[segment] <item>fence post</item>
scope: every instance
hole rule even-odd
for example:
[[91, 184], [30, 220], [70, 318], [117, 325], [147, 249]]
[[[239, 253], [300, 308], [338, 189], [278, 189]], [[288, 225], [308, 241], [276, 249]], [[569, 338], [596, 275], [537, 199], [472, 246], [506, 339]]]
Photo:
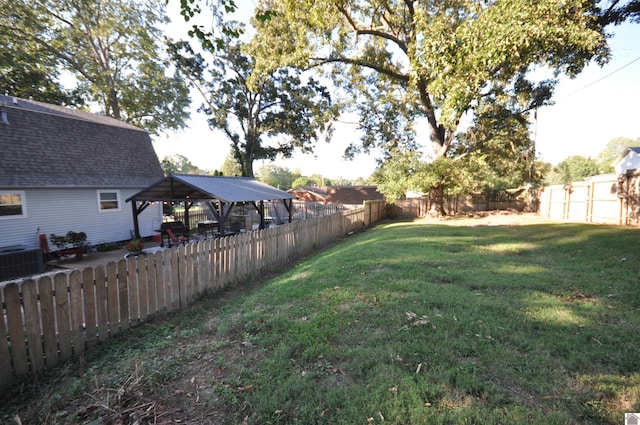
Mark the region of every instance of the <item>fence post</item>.
[[[11, 358], [9, 348], [9, 341], [5, 324], [5, 319], [4, 321], [5, 313], [1, 307], [0, 312], [2, 315], [0, 318], [0, 389], [6, 387], [10, 382], [12, 375]], [[0, 292], [4, 292], [4, 288], [0, 286]], [[7, 299], [3, 295], [0, 299]]]

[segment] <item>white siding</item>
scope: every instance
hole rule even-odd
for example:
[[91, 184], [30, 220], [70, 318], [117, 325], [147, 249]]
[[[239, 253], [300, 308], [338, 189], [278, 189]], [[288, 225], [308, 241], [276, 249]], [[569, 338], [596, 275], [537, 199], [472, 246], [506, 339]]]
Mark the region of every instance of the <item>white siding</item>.
[[637, 153], [633, 151], [629, 151], [627, 155], [617, 164], [615, 166], [615, 170], [617, 174], [625, 174], [626, 170], [635, 169], [640, 169], [640, 157]]
[[[88, 242], [93, 245], [105, 242], [115, 242], [129, 239], [134, 227], [131, 204], [124, 201], [140, 189], [119, 189], [121, 205], [119, 211], [98, 211], [97, 189], [25, 189], [27, 216], [22, 218], [0, 219], [0, 247], [21, 244], [30, 247], [38, 247], [38, 233], [48, 235], [52, 233], [64, 236], [69, 230], [86, 233]], [[139, 216], [140, 232], [143, 237], [153, 235], [153, 228], [158, 228], [162, 220], [162, 204], [151, 205]], [[103, 190], [111, 188], [100, 188]]]

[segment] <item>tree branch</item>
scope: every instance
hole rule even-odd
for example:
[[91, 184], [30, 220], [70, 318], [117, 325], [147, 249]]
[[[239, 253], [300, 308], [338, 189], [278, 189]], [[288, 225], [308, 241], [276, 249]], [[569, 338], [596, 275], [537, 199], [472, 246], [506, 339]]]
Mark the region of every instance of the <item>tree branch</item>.
[[331, 63], [340, 63], [359, 66], [371, 69], [382, 74], [398, 80], [404, 83], [409, 83], [409, 76], [383, 67], [381, 66], [369, 63], [363, 60], [354, 59], [342, 57], [326, 58], [318, 57], [309, 58], [313, 61], [317, 61], [317, 63], [313, 64], [310, 68], [316, 67]]
[[341, 6], [337, 6], [338, 11], [343, 15], [357, 35], [370, 35], [375, 37], [379, 37], [393, 42], [405, 53], [407, 53], [407, 48], [406, 43], [396, 36], [380, 30], [374, 29], [363, 29], [359, 28], [357, 24], [349, 14], [347, 10]]

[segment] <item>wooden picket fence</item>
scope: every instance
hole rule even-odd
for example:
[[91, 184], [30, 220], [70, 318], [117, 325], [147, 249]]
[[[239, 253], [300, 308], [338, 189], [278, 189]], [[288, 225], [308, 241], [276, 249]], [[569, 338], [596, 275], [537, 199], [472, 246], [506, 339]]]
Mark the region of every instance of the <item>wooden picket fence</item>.
[[56, 366], [121, 332], [165, 313], [187, 307], [204, 293], [220, 289], [277, 268], [316, 249], [383, 218], [386, 212], [384, 202], [366, 202], [362, 208], [223, 238], [212, 239], [175, 247], [152, 254], [126, 259], [80, 270], [67, 271], [8, 284], [0, 289], [2, 312], [0, 319], [0, 388], [6, 387], [18, 376], [34, 373]]

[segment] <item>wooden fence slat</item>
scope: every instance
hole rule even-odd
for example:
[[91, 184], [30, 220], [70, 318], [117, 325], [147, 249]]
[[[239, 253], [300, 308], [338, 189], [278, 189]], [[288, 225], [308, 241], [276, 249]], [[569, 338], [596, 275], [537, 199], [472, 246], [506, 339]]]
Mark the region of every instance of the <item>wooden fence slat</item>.
[[39, 315], [37, 287], [36, 282], [29, 278], [22, 283], [21, 288], [24, 312], [24, 316], [30, 320], [25, 320], [27, 335], [27, 343], [31, 365], [31, 370], [36, 373], [44, 368], [44, 362], [42, 340], [42, 335], [40, 327], [40, 319]]
[[181, 304], [180, 297], [180, 277], [179, 262], [178, 253], [179, 249], [171, 249], [169, 251], [171, 256], [170, 259], [170, 269], [171, 273], [170, 286], [171, 300], [172, 298], [171, 309], [174, 310], [180, 308]]
[[83, 300], [85, 327], [85, 342], [87, 346], [93, 345], [97, 342], [98, 338], [96, 311], [96, 283], [94, 279], [94, 270], [91, 266], [81, 271], [82, 273]]
[[185, 246], [181, 244], [176, 251], [176, 256], [178, 260], [178, 295], [179, 301], [178, 308], [182, 309], [188, 305], [187, 301], [188, 297], [187, 289], [188, 281], [187, 269], [187, 265], [185, 257]]
[[186, 296], [186, 304], [181, 305], [184, 307], [191, 304], [193, 299], [195, 282], [194, 281], [194, 268], [192, 252], [192, 248], [193, 244], [183, 245], [184, 253], [183, 261], [184, 267], [184, 272], [182, 275], [186, 277], [183, 279]]
[[156, 310], [158, 313], [167, 311], [167, 294], [166, 290], [167, 286], [167, 277], [166, 279], [167, 271], [165, 262], [168, 257], [167, 251], [161, 251], [155, 255], [156, 259], [156, 275], [157, 287], [158, 289], [156, 295], [158, 296], [158, 300]]
[[18, 284], [10, 284], [5, 287], [5, 297], [7, 320], [7, 326], [10, 339], [11, 355], [16, 375], [20, 375], [28, 373], [29, 369], [29, 365], [22, 316], [22, 308], [20, 300], [19, 288]]
[[60, 361], [66, 361], [71, 357], [72, 353], [70, 314], [70, 306], [68, 296], [68, 278], [67, 274], [62, 272], [55, 274], [54, 279], [55, 294], [54, 292], [57, 331]]
[[9, 346], [9, 338], [5, 321], [5, 311], [1, 302], [5, 298], [4, 293], [4, 288], [0, 286], [0, 364], [0, 389], [6, 387], [10, 383], [13, 373], [11, 365], [11, 360]]
[[150, 255], [146, 257], [147, 263], [147, 276], [148, 298], [148, 310], [149, 316], [154, 316], [158, 314], [158, 287], [157, 276], [158, 270], [156, 262], [157, 256], [155, 255]]
[[127, 281], [128, 282], [129, 312], [130, 325], [134, 326], [138, 324], [140, 319], [139, 292], [138, 269], [138, 259], [134, 258], [128, 258], [126, 262], [128, 276]]
[[145, 255], [142, 255], [137, 258], [136, 262], [137, 266], [138, 282], [139, 315], [140, 321], [143, 322], [147, 320], [149, 311], [148, 304], [148, 297], [147, 264], [147, 259]]
[[81, 272], [77, 270], [73, 270], [69, 276], [70, 305], [71, 329], [71, 333], [74, 355], [82, 354], [85, 350], [85, 340], [84, 336], [85, 330], [83, 314], [83, 301], [82, 276]]
[[109, 325], [109, 335], [112, 336], [116, 334], [120, 331], [119, 294], [119, 284], [117, 276], [117, 266], [115, 262], [111, 262], [106, 265], [106, 281], [108, 317]]
[[129, 298], [129, 280], [127, 272], [127, 260], [122, 259], [117, 262], [118, 290], [118, 295], [120, 319], [120, 330], [124, 330], [130, 328], [130, 321]]
[[42, 322], [43, 347], [44, 351], [46, 366], [50, 368], [58, 364], [58, 348], [56, 336], [55, 303], [53, 293], [53, 282], [50, 276], [45, 276], [39, 280], [38, 285], [40, 311]]
[[108, 335], [108, 299], [106, 283], [106, 275], [105, 268], [103, 265], [99, 265], [94, 268], [95, 282], [96, 319], [97, 337], [98, 341], [105, 341]]

